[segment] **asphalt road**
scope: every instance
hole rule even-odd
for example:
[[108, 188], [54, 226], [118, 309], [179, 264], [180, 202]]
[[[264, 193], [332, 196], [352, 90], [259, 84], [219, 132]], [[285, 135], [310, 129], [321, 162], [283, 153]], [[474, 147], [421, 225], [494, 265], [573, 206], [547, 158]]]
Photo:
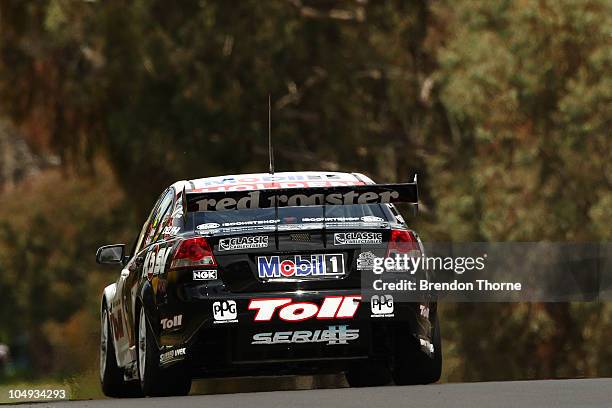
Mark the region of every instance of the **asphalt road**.
[[100, 408], [113, 407], [145, 408], [170, 407], [174, 408], [191, 407], [243, 407], [287, 408], [298, 407], [310, 408], [317, 407], [351, 408], [360, 407], [379, 407], [383, 408], [396, 407], [464, 407], [468, 408], [481, 407], [612, 407], [612, 379], [570, 379], [564, 380], [525, 381], [470, 383], [439, 384], [424, 386], [395, 386], [355, 389], [353, 388], [261, 392], [209, 395], [196, 395], [181, 397], [109, 400], [69, 401], [50, 403], [36, 403], [35, 407], [49, 405], [54, 408], [63, 406]]

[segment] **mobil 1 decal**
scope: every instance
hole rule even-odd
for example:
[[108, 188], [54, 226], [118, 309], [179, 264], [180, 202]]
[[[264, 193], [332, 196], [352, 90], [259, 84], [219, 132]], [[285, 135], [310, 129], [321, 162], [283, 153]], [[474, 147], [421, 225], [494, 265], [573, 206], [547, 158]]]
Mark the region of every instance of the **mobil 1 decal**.
[[312, 280], [321, 279], [338, 278], [345, 275], [344, 262], [344, 254], [311, 254], [309, 255], [265, 256], [257, 258], [258, 277], [262, 280], [267, 281], [274, 281], [299, 280], [308, 279]]

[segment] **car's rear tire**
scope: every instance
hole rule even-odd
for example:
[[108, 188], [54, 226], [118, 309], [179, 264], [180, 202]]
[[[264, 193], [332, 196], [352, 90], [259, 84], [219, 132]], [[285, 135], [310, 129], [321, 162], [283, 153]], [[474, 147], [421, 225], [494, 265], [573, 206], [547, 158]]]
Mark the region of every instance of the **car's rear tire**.
[[405, 385], [426, 384], [435, 383], [440, 379], [442, 367], [442, 359], [441, 340], [439, 322], [436, 315], [435, 324], [433, 325], [432, 344], [434, 347], [434, 351], [431, 357], [421, 350], [420, 344], [413, 336], [406, 331], [403, 331], [397, 334], [396, 348], [392, 370], [393, 379], [397, 385]]
[[345, 376], [348, 383], [351, 387], [368, 387], [388, 385], [391, 381], [391, 376], [388, 366], [385, 361], [373, 360], [369, 360], [365, 361], [352, 363], [348, 370], [346, 371]]
[[137, 326], [137, 364], [141, 388], [144, 395], [151, 396], [172, 396], [187, 395], [190, 390], [192, 380], [188, 370], [180, 363], [165, 369], [159, 368], [159, 356], [160, 354], [151, 329], [146, 318], [144, 308], [141, 306]]
[[142, 395], [138, 383], [124, 381], [123, 370], [117, 366], [109, 319], [109, 314], [105, 303], [102, 308], [101, 319], [100, 365], [100, 379], [102, 391], [106, 396], [118, 398], [125, 397], [137, 397]]

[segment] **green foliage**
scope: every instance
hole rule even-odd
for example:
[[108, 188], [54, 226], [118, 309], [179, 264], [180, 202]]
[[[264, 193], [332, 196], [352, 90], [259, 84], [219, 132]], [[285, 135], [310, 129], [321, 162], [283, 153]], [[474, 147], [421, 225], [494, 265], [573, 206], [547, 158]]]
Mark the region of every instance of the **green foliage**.
[[[31, 24], [11, 26], [1, 40], [4, 55], [19, 54], [17, 64], [0, 64], [0, 91], [6, 99], [16, 98], [18, 102], [6, 107], [13, 117], [31, 121], [35, 107], [44, 102], [58, 108], [42, 113], [50, 141], [71, 166], [84, 166], [90, 161], [92, 150], [106, 151], [125, 189], [146, 178], [143, 198], [158, 193], [160, 187], [177, 179], [234, 172], [266, 169], [267, 94], [273, 95], [273, 128], [278, 168], [287, 170], [319, 168], [336, 169], [370, 168], [390, 178], [407, 177], [423, 164], [415, 151], [406, 148], [412, 142], [425, 143], [419, 128], [425, 112], [418, 100], [422, 73], [429, 59], [420, 49], [427, 29], [421, 19], [427, 10], [423, 2], [393, 3], [381, 6], [346, 3], [336, 11], [299, 7], [289, 2], [244, 1], [231, 3], [215, 1], [188, 1], [175, 8], [159, 1], [141, 1], [125, 4], [111, 1], [86, 5], [56, 0], [26, 5], [19, 2], [7, 2], [4, 21], [28, 19]], [[390, 172], [387, 161], [377, 161], [388, 146], [397, 158]], [[137, 203], [142, 213], [150, 203], [150, 198]], [[226, 160], [228, 149], [232, 154], [232, 164]], [[34, 92], [35, 98], [19, 97]], [[364, 18], [385, 24], [368, 23]]]
[[[454, 240], [575, 241], [610, 239], [611, 146], [610, 125], [612, 94], [609, 33], [612, 26], [612, 6], [610, 2], [536, 1], [508, 2], [468, 1], [436, 5], [436, 15], [447, 20], [453, 7], [449, 30], [455, 34], [438, 51], [439, 97], [450, 117], [452, 137], [441, 142], [444, 153], [428, 163], [436, 180], [429, 185], [437, 207], [434, 229]], [[449, 347], [454, 347], [463, 359], [446, 375], [455, 380], [503, 379], [611, 375], [610, 352], [603, 335], [610, 327], [610, 304], [592, 304], [448, 305], [445, 314], [452, 332]]]
[[[96, 345], [91, 343], [89, 335], [97, 330], [99, 294], [104, 284], [100, 272], [93, 261], [95, 252], [101, 241], [117, 239], [127, 243], [127, 237], [118, 236], [129, 221], [121, 207], [122, 198], [107, 170], [102, 170], [98, 178], [65, 181], [58, 171], [45, 172], [32, 181], [21, 186], [14, 194], [0, 197], [0, 289], [3, 297], [0, 318], [4, 321], [1, 334], [4, 341], [14, 342], [26, 335], [31, 362], [38, 372], [44, 373], [52, 369], [61, 370], [78, 359], [77, 347], [70, 347], [63, 356], [51, 352], [55, 346], [62, 344], [90, 346], [85, 352], [88, 356], [95, 355]], [[82, 324], [70, 333], [69, 325], [74, 318], [91, 325]], [[113, 275], [105, 274], [107, 282]]]
[[[612, 95], [609, 33], [612, 26], [612, 5], [605, 1], [573, 2], [532, 1], [514, 2], [467, 1], [438, 6], [440, 16], [448, 18], [448, 6], [455, 10], [450, 29], [456, 34], [438, 52], [441, 103], [445, 106], [456, 126], [456, 138], [444, 145], [455, 152], [433, 162], [434, 174], [443, 173], [447, 167], [457, 168], [456, 161], [461, 161], [462, 176], [467, 181], [457, 184], [455, 176], [432, 183], [432, 193], [443, 210], [438, 212], [440, 224], [446, 226], [465, 220], [466, 225], [454, 239], [465, 239], [464, 228], [476, 228], [473, 236], [486, 240], [585, 240], [603, 238], [608, 234], [592, 224], [592, 216], [610, 221], [601, 206], [610, 191], [610, 116], [612, 112]], [[458, 205], [467, 197], [475, 197], [479, 201]]]

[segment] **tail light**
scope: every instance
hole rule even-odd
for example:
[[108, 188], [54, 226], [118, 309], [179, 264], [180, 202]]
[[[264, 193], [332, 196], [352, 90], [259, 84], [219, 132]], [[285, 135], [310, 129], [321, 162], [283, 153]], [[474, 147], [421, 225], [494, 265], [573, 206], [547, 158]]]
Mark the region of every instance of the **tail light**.
[[197, 237], [183, 240], [175, 251], [170, 266], [171, 269], [186, 267], [209, 266], [217, 266], [217, 264], [209, 244], [205, 237]]
[[418, 239], [414, 232], [407, 230], [399, 230], [393, 229], [391, 232], [391, 236], [389, 242], [386, 256], [389, 257], [399, 254], [405, 254], [411, 257], [417, 257], [421, 256], [421, 247]]

